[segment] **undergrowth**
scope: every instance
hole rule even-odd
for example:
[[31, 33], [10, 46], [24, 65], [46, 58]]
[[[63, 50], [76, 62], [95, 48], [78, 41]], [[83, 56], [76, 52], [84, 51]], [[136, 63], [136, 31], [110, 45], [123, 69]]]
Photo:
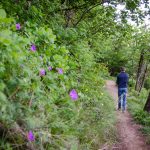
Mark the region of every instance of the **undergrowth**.
[[138, 93], [136, 91], [132, 90], [131, 89], [130, 96], [129, 98], [128, 96], [128, 108], [130, 112], [134, 118], [134, 119], [137, 123], [142, 125], [142, 126], [141, 130], [144, 135], [146, 135], [147, 139], [147, 143], [149, 143], [150, 145], [150, 114], [144, 111], [143, 110], [145, 104], [147, 99], [148, 91], [147, 92], [144, 88], [140, 94], [139, 96]]
[[[109, 76], [108, 70], [104, 64], [96, 63], [93, 52], [92, 52], [87, 39], [79, 39], [78, 32], [74, 33], [72, 29], [65, 31], [63, 35], [58, 34], [54, 34], [52, 29], [45, 26], [39, 27], [35, 24], [29, 22], [16, 29], [15, 27], [16, 23], [13, 18], [0, 17], [0, 45], [1, 49], [0, 54], [0, 101], [0, 150], [23, 150], [27, 149], [46, 150], [96, 150], [105, 143], [112, 143], [115, 135], [114, 126], [114, 112], [113, 103], [108, 95], [103, 89], [105, 83], [103, 79]], [[66, 42], [68, 41], [67, 34], [72, 34], [76, 40], [74, 40], [68, 47], [64, 40], [66, 37]], [[75, 99], [70, 96], [70, 91], [75, 91]], [[1, 10], [5, 15], [5, 10]], [[60, 38], [62, 35], [62, 42]], [[70, 40], [73, 38], [69, 36]], [[29, 133], [31, 134], [29, 138]]]

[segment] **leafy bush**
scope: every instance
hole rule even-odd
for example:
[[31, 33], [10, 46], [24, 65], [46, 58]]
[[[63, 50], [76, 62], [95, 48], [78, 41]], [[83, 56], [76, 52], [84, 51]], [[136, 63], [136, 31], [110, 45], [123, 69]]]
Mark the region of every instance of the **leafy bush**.
[[146, 100], [147, 97], [146, 97], [148, 93], [148, 90], [147, 92], [144, 88], [139, 96], [135, 94], [136, 92], [131, 93], [131, 97], [129, 99], [128, 97], [129, 105], [129, 109], [135, 120], [138, 123], [142, 125], [143, 125], [142, 129], [141, 129], [143, 133], [147, 135], [147, 141], [149, 144], [150, 140], [150, 117], [149, 113], [148, 113], [144, 111], [143, 110]]
[[142, 110], [137, 110], [139, 111], [135, 111], [134, 116], [135, 120], [139, 122], [139, 123], [143, 125], [148, 126], [150, 125], [150, 118], [148, 113]]
[[146, 89], [150, 89], [150, 78], [147, 78], [145, 81], [144, 86]]
[[[103, 90], [104, 80], [103, 78], [108, 74], [107, 68], [102, 64], [97, 64], [94, 59], [93, 54], [90, 50], [87, 40], [83, 40], [81, 44], [79, 40], [73, 43], [71, 48], [66, 49], [65, 40], [63, 45], [61, 40], [63, 35], [55, 36], [50, 28], [43, 26], [38, 28], [35, 24], [28, 22], [22, 25], [16, 24], [15, 20], [11, 18], [0, 18], [0, 45], [1, 49], [0, 56], [1, 61], [0, 66], [0, 97], [1, 101], [0, 106], [0, 129], [3, 136], [0, 136], [1, 149], [54, 149], [96, 149], [107, 140], [112, 141], [112, 136], [114, 136], [114, 131], [113, 126], [114, 122], [113, 103]], [[69, 93], [72, 89], [76, 90], [79, 97], [76, 101], [71, 98]]]
[[136, 81], [133, 79], [129, 79], [129, 84], [128, 82], [129, 87], [135, 87]]

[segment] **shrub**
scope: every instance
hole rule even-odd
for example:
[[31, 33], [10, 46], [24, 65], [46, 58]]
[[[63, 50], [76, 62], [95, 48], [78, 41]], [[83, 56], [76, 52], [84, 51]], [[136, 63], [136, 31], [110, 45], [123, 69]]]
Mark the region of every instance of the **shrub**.
[[136, 81], [133, 79], [129, 79], [129, 84], [128, 82], [129, 87], [135, 87]]
[[150, 140], [150, 116], [148, 112], [143, 111], [143, 110], [146, 100], [148, 91], [147, 91], [144, 89], [143, 89], [140, 94], [139, 96], [134, 93], [136, 92], [131, 93], [131, 97], [127, 99], [129, 99], [129, 109], [134, 118], [136, 122], [142, 125], [144, 126], [141, 129], [143, 133], [147, 135], [147, 141], [149, 144]]
[[[114, 104], [103, 90], [104, 81], [103, 77], [108, 74], [107, 68], [102, 64], [100, 65], [95, 62], [93, 55], [86, 40], [73, 42], [70, 49], [64, 44], [60, 44], [61, 38], [59, 40], [53, 33], [51, 29], [46, 26], [38, 27], [34, 23], [27, 22], [23, 25], [16, 24], [15, 20], [11, 18], [0, 18], [0, 44], [1, 50], [0, 57], [1, 61], [0, 66], [0, 76], [1, 80], [0, 85], [0, 97], [1, 101], [0, 106], [1, 111], [0, 116], [1, 127], [2, 133], [0, 137], [1, 141], [1, 149], [28, 149], [32, 148], [37, 149], [80, 149], [84, 148], [89, 149], [96, 149], [107, 139], [111, 140], [111, 131], [113, 132], [114, 115], [112, 105]], [[74, 89], [80, 98], [71, 98], [69, 94]], [[107, 129], [107, 136], [105, 136], [105, 129]], [[33, 135], [32, 139], [28, 137]]]
[[150, 78], [147, 78], [145, 81], [144, 86], [146, 89], [150, 89]]

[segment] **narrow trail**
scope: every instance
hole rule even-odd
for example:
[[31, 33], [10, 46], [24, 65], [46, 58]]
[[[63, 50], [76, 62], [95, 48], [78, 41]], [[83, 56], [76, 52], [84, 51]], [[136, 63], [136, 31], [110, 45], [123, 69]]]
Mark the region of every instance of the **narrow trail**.
[[[118, 111], [116, 112], [117, 118], [117, 132], [119, 139], [119, 143], [118, 143], [111, 149], [114, 150], [150, 150], [150, 146], [146, 145], [145, 140], [145, 139], [139, 130], [140, 129], [140, 125], [135, 124], [131, 116], [127, 111], [124, 113], [120, 112], [122, 111]], [[112, 81], [108, 80], [106, 83], [106, 88], [109, 93], [115, 101], [116, 109], [117, 107], [118, 96], [117, 95], [118, 91], [114, 81]]]

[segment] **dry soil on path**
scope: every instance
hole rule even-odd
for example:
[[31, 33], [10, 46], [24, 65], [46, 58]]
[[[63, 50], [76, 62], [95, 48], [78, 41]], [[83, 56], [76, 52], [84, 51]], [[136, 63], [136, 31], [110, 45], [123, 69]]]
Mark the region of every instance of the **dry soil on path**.
[[[139, 125], [135, 124], [135, 123], [132, 118], [128, 111], [127, 111], [124, 113], [123, 113], [120, 111], [116, 111], [117, 119], [117, 123], [116, 128], [117, 126], [117, 132], [119, 140], [119, 142], [111, 149], [114, 150], [150, 150], [150, 146], [146, 145], [145, 139], [141, 132], [139, 131], [140, 127]], [[112, 81], [108, 80], [106, 83], [106, 88], [110, 95], [114, 100], [117, 109], [117, 107], [118, 96], [117, 95], [118, 91], [114, 81]]]

